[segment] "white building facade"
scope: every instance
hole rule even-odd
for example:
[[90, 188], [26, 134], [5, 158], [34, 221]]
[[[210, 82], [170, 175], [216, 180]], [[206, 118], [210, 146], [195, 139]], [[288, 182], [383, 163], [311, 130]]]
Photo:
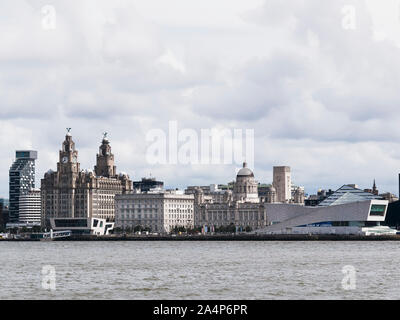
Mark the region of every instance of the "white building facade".
[[25, 224], [28, 226], [35, 226], [33, 225], [41, 226], [41, 191], [38, 189], [33, 189], [28, 192], [20, 195], [19, 200], [19, 224]]
[[115, 215], [115, 227], [125, 229], [129, 228], [131, 229], [138, 226], [150, 228], [151, 232], [164, 233], [169, 233], [176, 227], [183, 227], [187, 229], [193, 229], [194, 225], [194, 196], [174, 191], [164, 191], [160, 192], [152, 192], [142, 193], [122, 194], [116, 196]]
[[51, 232], [59, 232], [68, 231], [72, 234], [79, 235], [92, 235], [101, 236], [110, 234], [114, 227], [114, 222], [107, 222], [106, 219], [94, 218], [50, 218], [50, 224]]
[[384, 225], [388, 204], [388, 200], [382, 200], [370, 193], [365, 192], [351, 185], [344, 185], [317, 206], [315, 207], [306, 207], [297, 205], [277, 203], [278, 204], [266, 204], [266, 209], [268, 220], [268, 225], [266, 228], [256, 231], [261, 234], [337, 234], [370, 235], [379, 235], [396, 234], [397, 231]]

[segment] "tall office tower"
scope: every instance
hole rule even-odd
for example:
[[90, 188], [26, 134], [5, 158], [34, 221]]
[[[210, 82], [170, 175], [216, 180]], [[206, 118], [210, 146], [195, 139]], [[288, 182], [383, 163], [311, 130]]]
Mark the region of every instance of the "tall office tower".
[[22, 223], [33, 226], [34, 225], [41, 226], [41, 193], [40, 189], [31, 189], [28, 193], [20, 195], [19, 202], [19, 222]]
[[16, 151], [16, 159], [10, 169], [9, 174], [9, 222], [14, 223], [19, 223], [19, 201], [20, 195], [27, 194], [31, 190], [35, 188], [35, 161], [37, 158], [37, 151], [27, 150], [29, 151]]
[[291, 172], [290, 167], [286, 166], [276, 166], [278, 167], [273, 167], [273, 186], [276, 190], [277, 198], [277, 202], [284, 203], [288, 203], [291, 201], [292, 197], [291, 186], [292, 188], [291, 176]]

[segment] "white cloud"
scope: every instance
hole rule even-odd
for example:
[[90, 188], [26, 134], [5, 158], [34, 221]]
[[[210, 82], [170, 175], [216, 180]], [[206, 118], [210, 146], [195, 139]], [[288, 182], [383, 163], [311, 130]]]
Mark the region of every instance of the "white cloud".
[[[0, 2], [0, 134], [1, 156], [0, 195], [8, 196], [8, 170], [16, 148], [36, 148], [39, 152], [37, 181], [50, 168], [54, 168], [66, 127], [72, 127], [80, 158], [82, 168], [92, 168], [102, 132], [109, 132], [118, 167], [138, 179], [150, 173], [165, 181], [167, 186], [179, 186], [228, 182], [234, 178], [235, 166], [151, 166], [146, 163], [146, 131], [155, 128], [167, 129], [169, 120], [177, 120], [179, 127], [196, 129], [217, 127], [254, 129], [256, 138], [256, 176], [259, 181], [270, 182], [272, 165], [282, 164], [291, 165], [295, 182], [312, 192], [321, 187], [332, 188], [352, 182], [368, 188], [375, 177], [385, 191], [397, 192], [397, 164], [399, 160], [400, 117], [397, 111], [400, 100], [398, 90], [400, 71], [396, 1], [381, 2], [356, 0], [327, 2], [316, 0], [289, 1], [275, 0], [230, 1], [226, 0], [197, 2], [180, 0], [166, 1], [157, 0], [85, 1], [79, 4], [62, 0], [46, 1], [9, 0]], [[357, 13], [357, 30], [343, 30], [342, 24], [342, 5], [354, 5]], [[43, 30], [41, 7], [52, 4], [58, 13], [55, 30]]]

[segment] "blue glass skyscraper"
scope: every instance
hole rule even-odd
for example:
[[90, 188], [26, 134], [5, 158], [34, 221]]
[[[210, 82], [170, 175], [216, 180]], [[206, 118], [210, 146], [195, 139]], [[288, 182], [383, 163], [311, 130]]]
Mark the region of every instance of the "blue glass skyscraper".
[[10, 169], [9, 174], [9, 222], [14, 223], [19, 223], [19, 198], [21, 194], [27, 194], [30, 190], [35, 188], [35, 161], [37, 158], [37, 151], [27, 150], [29, 151], [16, 151], [16, 159]]

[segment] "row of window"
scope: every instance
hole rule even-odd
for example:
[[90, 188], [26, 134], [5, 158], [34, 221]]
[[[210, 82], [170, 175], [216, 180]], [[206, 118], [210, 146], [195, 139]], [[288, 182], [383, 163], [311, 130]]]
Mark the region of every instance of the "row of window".
[[[259, 218], [258, 212], [249, 212], [245, 213], [239, 213], [239, 215], [238, 219], [247, 221], [254, 220], [263, 220], [263, 215]], [[228, 214], [219, 212], [218, 213], [214, 212], [209, 212], [208, 215], [208, 220], [227, 220], [228, 218]], [[206, 213], [202, 213], [202, 219], [206, 221]], [[230, 214], [230, 219], [235, 219], [235, 215], [234, 214]]]
[[[133, 215], [132, 213], [128, 214], [127, 213], [125, 214], [117, 214], [117, 217], [124, 218], [134, 218], [141, 219], [142, 217], [147, 219], [149, 218], [151, 219], [152, 217], [156, 218], [159, 216], [156, 214], [149, 214], [145, 216], [145, 215], [134, 213]], [[166, 215], [165, 218], [184, 219], [192, 219], [193, 217], [193, 215], [187, 214], [168, 214], [170, 215]]]

